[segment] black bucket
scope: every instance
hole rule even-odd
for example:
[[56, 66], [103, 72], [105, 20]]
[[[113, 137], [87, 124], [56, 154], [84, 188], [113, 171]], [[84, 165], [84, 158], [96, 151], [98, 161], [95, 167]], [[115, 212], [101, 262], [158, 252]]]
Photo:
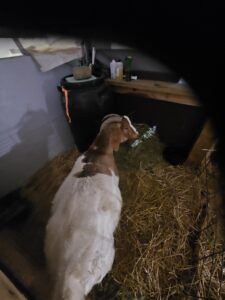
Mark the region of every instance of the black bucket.
[[[79, 82], [68, 82], [68, 77], [72, 78], [74, 75], [69, 75], [62, 78], [60, 84], [58, 88], [61, 93], [62, 91], [62, 101], [63, 107], [77, 147], [80, 152], [86, 151], [91, 144], [95, 138], [99, 130], [101, 123], [103, 117], [107, 114], [113, 113], [114, 107], [114, 103], [113, 98], [110, 87], [106, 83], [104, 77], [99, 77], [92, 80], [88, 80]], [[68, 93], [68, 112], [66, 115], [66, 93]]]

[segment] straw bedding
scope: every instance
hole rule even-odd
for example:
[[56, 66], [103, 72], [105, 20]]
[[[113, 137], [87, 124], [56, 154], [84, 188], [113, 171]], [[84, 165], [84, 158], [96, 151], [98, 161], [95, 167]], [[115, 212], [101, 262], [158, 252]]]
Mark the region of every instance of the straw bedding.
[[[121, 146], [119, 152], [115, 154], [120, 176], [120, 186], [123, 198], [123, 205], [120, 223], [115, 233], [116, 255], [112, 271], [106, 277], [101, 284], [95, 287], [90, 295], [90, 299], [188, 299], [190, 294], [201, 295], [208, 293], [209, 298], [218, 299], [218, 294], [225, 291], [225, 285], [220, 285], [221, 273], [221, 261], [218, 256], [214, 260], [214, 265], [210, 262], [211, 257], [199, 261], [199, 258], [208, 255], [214, 250], [221, 247], [221, 241], [213, 241], [216, 233], [212, 225], [208, 231], [201, 229], [212, 221], [216, 223], [215, 214], [213, 210], [209, 213], [209, 202], [204, 195], [205, 183], [202, 176], [189, 166], [171, 166], [164, 161], [162, 156], [163, 146], [156, 135], [144, 141], [136, 147], [132, 148], [128, 145]], [[64, 154], [56, 157], [30, 178], [23, 188], [23, 193], [33, 204], [35, 214], [44, 228], [49, 216], [50, 203], [63, 180], [72, 167], [78, 154], [77, 150], [72, 150]], [[148, 126], [140, 124], [136, 126], [141, 133], [145, 132]]]

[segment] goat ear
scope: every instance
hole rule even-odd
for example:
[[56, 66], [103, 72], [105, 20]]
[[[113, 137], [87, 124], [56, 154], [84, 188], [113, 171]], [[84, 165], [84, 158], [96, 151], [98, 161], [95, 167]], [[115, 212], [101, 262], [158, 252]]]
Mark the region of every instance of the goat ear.
[[128, 131], [128, 126], [126, 118], [123, 117], [121, 121], [121, 127], [122, 133], [124, 136], [124, 142], [127, 138], [128, 133], [129, 129]]
[[128, 122], [127, 121], [126, 117], [124, 116], [122, 116], [121, 122], [124, 123]]

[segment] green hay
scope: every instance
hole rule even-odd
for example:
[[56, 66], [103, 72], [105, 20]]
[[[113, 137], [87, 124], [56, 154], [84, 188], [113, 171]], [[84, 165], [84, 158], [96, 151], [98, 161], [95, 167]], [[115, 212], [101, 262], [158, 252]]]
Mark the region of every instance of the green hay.
[[[162, 153], [164, 149], [164, 145], [160, 141], [156, 133], [155, 135], [145, 140], [136, 147], [132, 148], [129, 143], [121, 145], [119, 151], [115, 155], [115, 159], [117, 163], [119, 169], [124, 169], [128, 170], [135, 169], [139, 169], [140, 166], [147, 169], [159, 163], [163, 165], [169, 165], [163, 160]], [[137, 124], [136, 126], [141, 136], [149, 129], [149, 126], [145, 124]]]

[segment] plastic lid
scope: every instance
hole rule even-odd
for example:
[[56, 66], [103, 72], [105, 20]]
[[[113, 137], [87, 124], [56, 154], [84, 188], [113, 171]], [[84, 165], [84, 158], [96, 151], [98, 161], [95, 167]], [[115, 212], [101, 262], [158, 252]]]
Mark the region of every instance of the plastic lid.
[[[71, 90], [75, 89], [75, 90], [79, 88], [89, 88], [93, 87], [98, 86], [104, 83], [104, 81], [105, 77], [103, 76], [93, 78], [93, 76], [91, 79], [87, 80], [81, 82], [80, 80], [75, 82], [71, 82], [71, 77], [74, 75], [72, 74], [63, 77], [60, 82], [60, 85], [69, 90]], [[70, 78], [68, 82], [68, 77]]]

